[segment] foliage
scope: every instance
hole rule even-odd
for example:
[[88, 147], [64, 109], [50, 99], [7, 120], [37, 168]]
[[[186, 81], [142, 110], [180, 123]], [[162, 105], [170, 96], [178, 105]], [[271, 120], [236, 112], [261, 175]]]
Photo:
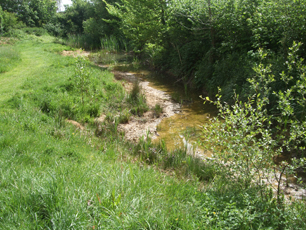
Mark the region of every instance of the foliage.
[[[236, 178], [239, 181], [243, 181], [246, 186], [255, 181], [260, 185], [262, 183], [262, 179], [271, 176], [271, 170], [278, 167], [274, 162], [275, 157], [281, 154], [286, 154], [297, 159], [292, 162], [292, 169], [296, 169], [301, 167], [305, 167], [303, 157], [305, 157], [305, 122], [304, 117], [300, 117], [299, 113], [305, 111], [305, 105], [304, 94], [300, 89], [304, 88], [305, 74], [305, 65], [302, 60], [296, 54], [300, 45], [294, 43], [289, 54], [286, 63], [289, 73], [293, 70], [293, 64], [298, 76], [292, 85], [288, 83], [294, 79], [287, 73], [282, 73], [282, 81], [292, 86], [286, 91], [273, 92], [276, 98], [278, 113], [275, 117], [269, 113], [268, 107], [270, 103], [271, 88], [270, 85], [276, 81], [274, 76], [271, 71], [271, 64], [265, 65], [264, 61], [267, 54], [262, 50], [258, 51], [261, 58], [261, 63], [255, 66], [254, 69], [256, 76], [248, 80], [250, 84], [253, 95], [245, 102], [240, 101], [236, 94], [233, 102], [236, 102], [231, 106], [220, 101], [221, 96], [217, 95], [218, 101], [215, 103], [219, 109], [219, 118], [214, 118], [212, 123], [204, 127], [203, 131], [203, 135], [206, 139], [204, 146], [209, 146], [215, 155], [221, 166], [228, 172], [228, 176]], [[287, 169], [288, 165], [285, 161], [279, 164], [281, 172]], [[277, 183], [281, 183], [282, 173], [281, 173]], [[295, 110], [296, 105], [300, 105], [299, 110]], [[278, 191], [278, 200], [280, 195], [280, 191]], [[291, 174], [295, 171], [291, 170]], [[208, 97], [206, 100], [210, 101]]]
[[[95, 49], [101, 47], [100, 39], [108, 39], [108, 37], [115, 35], [117, 40], [125, 40], [122, 37], [122, 33], [118, 29], [118, 25], [114, 22], [108, 23], [103, 20], [111, 20], [115, 18], [107, 13], [106, 7], [104, 2], [99, 0], [91, 1], [79, 0], [75, 0], [71, 6], [66, 7], [65, 12], [59, 14], [47, 26], [55, 35], [59, 36], [68, 37], [70, 41], [75, 39], [74, 38], [79, 38], [82, 42], [75, 43], [77, 47], [81, 47], [87, 49]], [[125, 48], [123, 46], [119, 48]]]
[[20, 20], [28, 26], [34, 26], [38, 27], [41, 26], [49, 21], [55, 14], [57, 9], [56, 2], [57, 1], [51, 0], [30, 0], [26, 1], [20, 0], [0, 0], [0, 4], [4, 10], [9, 11], [7, 12], [15, 13], [19, 20]]
[[[83, 21], [84, 33], [90, 35], [95, 41], [97, 46], [99, 47], [99, 41], [109, 40], [117, 40], [117, 44], [119, 45], [120, 49], [124, 49], [125, 47], [126, 40], [119, 28], [118, 22], [115, 22], [117, 18], [109, 14], [106, 8], [104, 1], [100, 0], [93, 0], [92, 3], [93, 11], [89, 19]], [[114, 2], [121, 3], [117, 0], [112, 0], [109, 2]]]
[[3, 34], [5, 35], [10, 33], [8, 32], [15, 29], [19, 29], [25, 26], [24, 25], [22, 22], [18, 21], [16, 14], [5, 11], [2, 10], [0, 4], [0, 35]]
[[63, 25], [65, 29], [65, 33], [68, 34], [82, 34], [84, 30], [83, 25], [83, 21], [85, 21], [90, 18], [90, 14], [91, 16], [93, 12], [93, 9], [91, 3], [87, 1], [81, 0], [75, 0], [72, 5], [67, 7], [64, 13], [60, 18], [59, 16], [59, 20]]
[[157, 44], [161, 41], [161, 37], [165, 28], [165, 16], [166, 1], [153, 0], [147, 1], [122, 0], [120, 4], [113, 4], [109, 1], [104, 1], [106, 4], [108, 12], [112, 15], [120, 19], [120, 27], [125, 36], [130, 39], [133, 43], [136, 50], [142, 51], [146, 44], [150, 43]]
[[64, 31], [63, 27], [57, 20], [53, 20], [51, 23], [51, 21], [47, 23], [42, 27], [47, 30], [49, 34], [55, 36], [59, 37], [64, 36]]

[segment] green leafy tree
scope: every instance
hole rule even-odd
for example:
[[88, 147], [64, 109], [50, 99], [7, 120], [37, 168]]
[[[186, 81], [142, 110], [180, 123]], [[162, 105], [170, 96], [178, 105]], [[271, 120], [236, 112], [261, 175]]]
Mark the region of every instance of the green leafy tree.
[[1, 11], [1, 5], [0, 8], [0, 34], [5, 34], [11, 30], [14, 29], [16, 29], [24, 27], [24, 24], [18, 20], [16, 14], [5, 11]]
[[66, 34], [80, 34], [84, 33], [83, 22], [89, 19], [94, 13], [93, 5], [91, 2], [84, 0], [74, 0], [72, 1], [72, 5], [67, 7], [64, 13], [59, 19], [59, 20], [64, 27], [65, 29]]
[[[118, 18], [111, 15], [107, 11], [105, 2], [101, 0], [94, 0], [92, 1], [93, 7], [93, 12], [90, 16], [90, 18], [84, 21], [83, 22], [84, 33], [90, 35], [98, 44], [102, 38], [107, 38], [111, 36], [115, 36], [118, 40], [123, 39], [123, 35], [119, 28], [118, 20], [120, 20]], [[112, 0], [114, 1], [109, 1], [109, 3], [116, 3], [114, 2], [121, 3], [116, 0]]]
[[166, 28], [166, 21], [167, 1], [161, 0], [122, 0], [120, 4], [111, 4], [107, 1], [103, 1], [106, 3], [108, 13], [120, 19], [120, 27], [126, 37], [130, 39], [134, 43], [135, 49], [141, 51], [145, 48], [146, 44], [161, 44], [163, 34]]
[[57, 4], [56, 0], [0, 0], [0, 4], [4, 10], [6, 10], [9, 12], [15, 13], [19, 19], [27, 25], [30, 26], [41, 26], [46, 23], [55, 15], [57, 8]]

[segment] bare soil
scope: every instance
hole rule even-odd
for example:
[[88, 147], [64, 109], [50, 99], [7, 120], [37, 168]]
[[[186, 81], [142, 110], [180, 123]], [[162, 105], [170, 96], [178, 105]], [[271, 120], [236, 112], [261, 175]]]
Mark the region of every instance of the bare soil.
[[[178, 103], [174, 103], [171, 99], [171, 97], [164, 92], [151, 87], [147, 81], [139, 82], [143, 94], [145, 95], [147, 104], [150, 109], [148, 112], [144, 113], [142, 117], [135, 116], [131, 117], [129, 123], [125, 124], [120, 124], [117, 130], [125, 132], [125, 139], [136, 142], [142, 137], [147, 138], [147, 136], [153, 139], [159, 135], [156, 129], [161, 120], [167, 117], [173, 116], [175, 114], [180, 112], [180, 106]], [[162, 112], [160, 115], [156, 115], [152, 109], [158, 104], [162, 108]], [[132, 83], [126, 81], [123, 85], [128, 93], [132, 88]], [[130, 73], [120, 73], [123, 74], [127, 74], [129, 78]]]
[[84, 57], [88, 57], [90, 54], [90, 52], [82, 50], [83, 49], [79, 49], [75, 51], [68, 51], [64, 50], [62, 53], [63, 56], [70, 56], [77, 57], [81, 56]]

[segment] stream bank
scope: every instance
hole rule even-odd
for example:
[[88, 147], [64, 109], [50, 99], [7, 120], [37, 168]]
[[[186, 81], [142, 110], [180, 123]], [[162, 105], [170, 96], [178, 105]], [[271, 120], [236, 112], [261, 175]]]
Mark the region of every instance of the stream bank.
[[[120, 82], [128, 93], [132, 90], [134, 82], [138, 82], [146, 99], [146, 102], [150, 109], [140, 117], [136, 115], [131, 117], [128, 123], [118, 125], [118, 131], [125, 133], [125, 139], [134, 142], [138, 142], [141, 137], [145, 138], [149, 137], [156, 143], [164, 141], [169, 151], [179, 148], [185, 148], [188, 154], [204, 159], [211, 156], [210, 152], [205, 151], [198, 147], [201, 140], [201, 131], [203, 124], [209, 122], [210, 118], [217, 115], [217, 110], [215, 106], [208, 104], [203, 105], [203, 102], [196, 93], [189, 93], [183, 97], [186, 92], [182, 87], [172, 84], [166, 77], [161, 77], [157, 74], [146, 70], [135, 69], [129, 70], [126, 65], [119, 62], [114, 65], [96, 63], [100, 68], [107, 69], [113, 73], [116, 79]], [[296, 199], [303, 199], [306, 194], [306, 190], [290, 181], [285, 178], [282, 181], [281, 189], [287, 198], [292, 197]], [[275, 177], [279, 174], [277, 171], [275, 175], [271, 174], [263, 182], [271, 185], [275, 194], [277, 190], [277, 183]], [[63, 55], [80, 56], [85, 56], [92, 59], [91, 53], [83, 51], [84, 52], [67, 52]], [[159, 117], [151, 110], [158, 104], [163, 110]], [[96, 120], [102, 123], [105, 118], [105, 114]]]

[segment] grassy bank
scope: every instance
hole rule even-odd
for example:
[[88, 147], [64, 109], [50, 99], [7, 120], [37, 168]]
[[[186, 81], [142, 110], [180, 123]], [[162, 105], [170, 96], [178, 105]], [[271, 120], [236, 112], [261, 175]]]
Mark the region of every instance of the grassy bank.
[[[304, 229], [306, 220], [304, 204], [299, 202], [288, 205], [278, 204], [269, 191], [260, 195], [258, 187], [244, 188], [236, 182], [225, 181], [222, 175], [215, 174], [208, 182], [191, 173], [178, 177], [175, 170], [160, 171], [159, 161], [148, 161], [146, 153], [159, 154], [155, 147], [145, 143], [137, 146], [125, 142], [116, 129], [116, 123], [108, 122], [104, 123], [102, 132], [95, 136], [95, 118], [103, 113], [113, 118], [123, 106], [125, 96], [121, 85], [114, 81], [112, 74], [92, 65], [84, 60], [61, 56], [59, 52], [71, 48], [53, 43], [53, 37], [43, 36], [39, 38], [32, 36], [7, 48], [18, 51], [19, 58], [17, 62], [0, 75], [0, 229], [261, 229], [265, 228], [276, 229]], [[87, 131], [81, 131], [65, 121], [71, 118], [85, 125]], [[184, 167], [185, 162], [175, 163], [175, 156], [168, 155], [168, 165]], [[144, 154], [135, 155], [135, 152]]]

